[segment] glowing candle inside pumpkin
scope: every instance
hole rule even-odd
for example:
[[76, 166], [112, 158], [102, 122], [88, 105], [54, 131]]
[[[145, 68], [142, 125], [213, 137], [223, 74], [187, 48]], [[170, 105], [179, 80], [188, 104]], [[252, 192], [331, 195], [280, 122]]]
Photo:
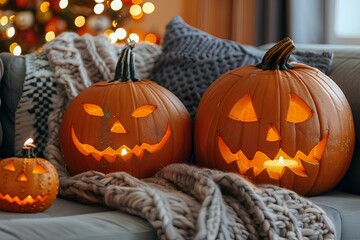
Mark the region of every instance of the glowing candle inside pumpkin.
[[127, 154], [127, 151], [124, 147], [121, 151], [121, 155], [124, 156]]
[[29, 158], [34, 157], [35, 157], [33, 150], [35, 147], [36, 149], [36, 145], [34, 144], [34, 140], [32, 138], [28, 138], [24, 143], [22, 150], [22, 156], [25, 157]]
[[25, 141], [24, 146], [25, 147], [29, 147], [33, 146], [33, 142], [34, 142], [32, 138], [29, 138]]
[[289, 167], [287, 168], [293, 169], [298, 167], [298, 163], [296, 160], [288, 159], [283, 159], [283, 158], [281, 155], [278, 160], [268, 160], [264, 162], [264, 168], [265, 168], [273, 172], [279, 173], [279, 174], [283, 172], [284, 167]]

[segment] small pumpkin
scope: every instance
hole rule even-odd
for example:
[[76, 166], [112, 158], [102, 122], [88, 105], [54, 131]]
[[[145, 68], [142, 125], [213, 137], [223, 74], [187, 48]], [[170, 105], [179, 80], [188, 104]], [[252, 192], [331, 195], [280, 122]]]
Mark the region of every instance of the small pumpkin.
[[223, 75], [212, 84], [204, 94], [200, 102], [195, 120], [195, 138], [194, 143], [197, 163], [204, 166], [247, 175], [256, 182], [276, 184], [293, 190], [304, 195], [314, 195], [322, 193], [334, 187], [341, 179], [348, 168], [352, 157], [354, 146], [354, 124], [351, 110], [346, 98], [338, 86], [328, 77], [317, 69], [298, 63], [288, 63], [290, 54], [296, 49], [292, 39], [287, 38], [278, 43], [265, 54], [261, 63], [256, 66], [242, 66]]
[[150, 80], [139, 80], [135, 74], [134, 58], [132, 50], [134, 46], [130, 43], [122, 52], [116, 68], [114, 80], [109, 82], [100, 82], [92, 85], [73, 99], [65, 113], [61, 124], [60, 137], [61, 148], [68, 171], [72, 174], [76, 174], [90, 170], [94, 170], [106, 173], [116, 171], [124, 171], [140, 178], [150, 176], [163, 167], [171, 163], [188, 161], [192, 142], [192, 131], [190, 115], [185, 107], [177, 97], [165, 88]]
[[54, 166], [48, 161], [44, 159], [35, 157], [33, 153], [32, 147], [24, 147], [22, 157], [12, 157], [4, 159], [0, 161], [0, 210], [14, 212], [41, 212], [49, 208], [55, 200], [58, 193], [59, 181], [57, 172]]

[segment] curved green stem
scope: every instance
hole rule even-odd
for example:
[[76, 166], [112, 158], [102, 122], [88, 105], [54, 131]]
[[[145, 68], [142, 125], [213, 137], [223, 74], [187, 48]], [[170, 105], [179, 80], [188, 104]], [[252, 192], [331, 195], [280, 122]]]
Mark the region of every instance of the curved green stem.
[[135, 66], [135, 62], [134, 58], [133, 51], [132, 51], [135, 45], [134, 41], [130, 41], [124, 48], [121, 53], [118, 61], [116, 67], [114, 79], [109, 82], [116, 82], [114, 81], [125, 82], [130, 80], [133, 81], [137, 81], [139, 80], [136, 75]]
[[276, 44], [266, 52], [263, 58], [261, 63], [260, 63], [255, 66], [264, 70], [272, 70], [276, 69], [281, 70], [292, 69], [292, 67], [288, 62], [290, 56], [295, 50], [296, 49], [293, 41], [288, 37], [287, 37]]

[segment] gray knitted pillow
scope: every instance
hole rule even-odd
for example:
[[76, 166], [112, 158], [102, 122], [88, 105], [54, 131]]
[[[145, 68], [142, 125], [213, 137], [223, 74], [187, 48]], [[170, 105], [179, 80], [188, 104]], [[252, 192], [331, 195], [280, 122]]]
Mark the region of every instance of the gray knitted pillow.
[[[154, 81], [167, 88], [180, 98], [189, 111], [193, 118], [202, 95], [210, 84], [221, 75], [228, 71], [243, 65], [254, 65], [261, 61], [264, 52], [254, 47], [243, 45], [237, 42], [230, 41], [217, 38], [209, 34], [186, 24], [181, 18], [177, 16], [172, 19], [167, 25], [163, 43], [163, 51], [156, 63], [150, 78]], [[291, 59], [313, 66], [326, 73], [329, 69], [331, 65], [333, 54], [329, 52], [318, 53], [306, 52], [296, 52]]]

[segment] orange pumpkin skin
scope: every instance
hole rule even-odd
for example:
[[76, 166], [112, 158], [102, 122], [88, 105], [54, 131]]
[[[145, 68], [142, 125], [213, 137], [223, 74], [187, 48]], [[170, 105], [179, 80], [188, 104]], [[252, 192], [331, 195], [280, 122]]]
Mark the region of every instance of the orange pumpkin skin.
[[59, 181], [57, 172], [54, 166], [47, 160], [40, 158], [24, 158], [10, 157], [12, 158], [7, 158], [0, 161], [0, 210], [14, 212], [41, 212], [49, 208], [55, 200], [58, 193]]
[[[176, 96], [166, 89], [154, 82], [147, 80], [134, 81], [130, 79], [125, 81], [103, 82], [95, 84], [82, 92], [73, 100], [67, 109], [61, 124], [60, 135], [61, 147], [67, 169], [72, 174], [76, 174], [90, 170], [94, 170], [106, 173], [117, 171], [125, 171], [138, 178], [149, 177], [166, 165], [173, 163], [185, 162], [189, 159], [192, 141], [192, 129], [190, 116], [186, 108]], [[127, 153], [122, 155], [122, 150]], [[94, 106], [95, 110], [89, 108]]]
[[[197, 163], [202, 166], [240, 173], [248, 176], [258, 183], [270, 183], [291, 189], [303, 195], [316, 195], [329, 190], [339, 182], [348, 168], [352, 157], [354, 146], [354, 126], [351, 109], [344, 95], [338, 86], [326, 75], [314, 68], [303, 64], [291, 63], [293, 69], [281, 70], [263, 70], [255, 66], [246, 66], [235, 69], [223, 75], [212, 84], [204, 94], [199, 105], [195, 121], [194, 143]], [[285, 166], [278, 176], [264, 166], [264, 161], [276, 159], [281, 154], [291, 158], [295, 158], [300, 167], [293, 170]], [[290, 110], [290, 106], [299, 105], [309, 110], [307, 117], [299, 117], [302, 110]], [[243, 114], [235, 117], [235, 106], [243, 96]], [[289, 116], [296, 112], [298, 116]], [[277, 131], [279, 136], [273, 137]]]

